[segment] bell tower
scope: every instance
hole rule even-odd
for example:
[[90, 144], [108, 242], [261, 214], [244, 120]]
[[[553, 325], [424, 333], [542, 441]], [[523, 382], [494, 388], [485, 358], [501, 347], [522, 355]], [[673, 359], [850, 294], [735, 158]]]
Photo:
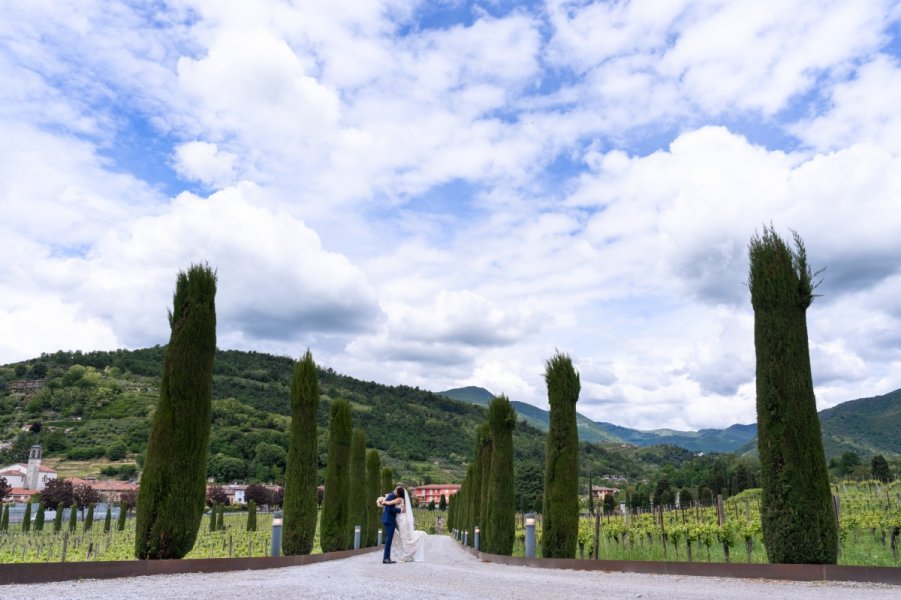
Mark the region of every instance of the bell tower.
[[36, 443], [35, 445], [31, 446], [29, 456], [26, 473], [25, 484], [26, 489], [33, 490], [39, 490], [40, 474], [40, 467], [42, 455], [42, 447]]

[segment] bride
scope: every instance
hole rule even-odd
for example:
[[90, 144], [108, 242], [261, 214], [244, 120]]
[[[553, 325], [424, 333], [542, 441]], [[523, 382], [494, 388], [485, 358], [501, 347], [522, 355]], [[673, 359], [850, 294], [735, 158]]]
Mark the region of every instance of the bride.
[[397, 518], [397, 533], [394, 538], [391, 549], [391, 555], [397, 562], [424, 562], [425, 539], [427, 535], [424, 531], [415, 530], [412, 508], [408, 494], [405, 488], [398, 486], [398, 490], [402, 492], [397, 499], [383, 503], [400, 505], [401, 513]]

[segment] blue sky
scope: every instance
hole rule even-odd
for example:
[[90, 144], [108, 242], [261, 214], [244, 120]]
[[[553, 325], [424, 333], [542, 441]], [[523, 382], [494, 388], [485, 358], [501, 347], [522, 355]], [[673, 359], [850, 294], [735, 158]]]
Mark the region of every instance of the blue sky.
[[219, 346], [298, 356], [309, 346], [320, 363], [357, 377], [434, 389], [476, 384], [543, 407], [542, 364], [557, 348], [571, 354], [583, 378], [579, 409], [589, 417], [635, 427], [699, 428], [754, 421], [753, 319], [745, 286], [748, 239], [765, 223], [803, 235], [815, 267], [826, 267], [823, 294], [807, 315], [819, 407], [901, 388], [898, 339], [901, 243], [901, 4], [888, 1], [670, 1], [422, 2], [409, 1], [253, 3], [183, 0], [129, 5], [88, 2], [16, 3], [0, 19], [0, 239], [0, 363], [20, 360], [58, 349], [133, 348], [167, 341], [166, 311], [177, 270], [204, 259], [219, 269]]

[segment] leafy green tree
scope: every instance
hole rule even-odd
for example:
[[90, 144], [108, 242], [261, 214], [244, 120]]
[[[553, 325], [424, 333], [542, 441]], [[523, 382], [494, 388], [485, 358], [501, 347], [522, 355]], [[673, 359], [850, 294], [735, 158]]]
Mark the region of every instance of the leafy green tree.
[[614, 512], [615, 508], [615, 500], [613, 494], [605, 494], [603, 501], [603, 506], [602, 508], [605, 514], [610, 514]]
[[443, 512], [447, 510], [448, 503], [445, 495], [441, 493], [439, 500], [439, 504], [438, 509]]
[[12, 488], [5, 477], [0, 477], [0, 500], [7, 497], [10, 493]]
[[658, 480], [655, 488], [653, 501], [655, 505], [661, 506], [668, 506], [674, 504], [674, 496], [670, 482], [666, 478]]
[[152, 422], [137, 503], [135, 552], [138, 559], [162, 559], [181, 558], [193, 548], [203, 514], [210, 429], [213, 361], [216, 347], [216, 316], [215, 309], [216, 275], [207, 265], [195, 265], [178, 274], [173, 302], [173, 309], [169, 316], [171, 332], [161, 379], [159, 398]]
[[742, 463], [739, 463], [733, 476], [732, 489], [732, 495], [738, 494], [751, 487], [750, 482], [750, 474], [747, 466]]
[[87, 515], [83, 523], [83, 529], [86, 533], [92, 529], [94, 517], [94, 503], [89, 503], [87, 511]]
[[550, 407], [550, 423], [547, 437], [543, 507], [542, 555], [548, 558], [575, 558], [578, 533], [578, 436], [576, 418], [576, 406], [580, 391], [580, 379], [568, 355], [557, 352], [546, 364], [545, 376]]
[[53, 523], [53, 532], [56, 533], [60, 532], [62, 528], [62, 524], [63, 514], [65, 509], [64, 505], [61, 501], [56, 508], [55, 515]]
[[485, 550], [492, 554], [508, 555], [512, 553], [515, 531], [515, 509], [513, 447], [513, 433], [517, 420], [516, 413], [508, 399], [502, 395], [495, 398], [490, 402], [488, 419], [493, 446], [491, 457], [490, 475], [488, 481], [488, 502], [485, 532]]
[[872, 458], [871, 465], [872, 475], [873, 479], [887, 483], [893, 480], [893, 476], [887, 461], [883, 455], [877, 454]]
[[681, 507], [686, 507], [691, 506], [692, 502], [694, 502], [694, 498], [691, 492], [688, 488], [682, 488], [679, 493], [679, 502]]
[[365, 546], [375, 546], [377, 543], [377, 537], [380, 526], [381, 511], [376, 504], [376, 500], [381, 494], [380, 485], [381, 465], [379, 451], [371, 448], [367, 453], [366, 462], [366, 482], [367, 522], [365, 542]]
[[427, 510], [433, 513], [436, 509], [436, 504], [434, 500], [435, 499], [431, 499], [428, 504], [427, 506]]
[[30, 499], [25, 502], [25, 510], [22, 523], [22, 532], [29, 532], [31, 524], [31, 515], [32, 511], [31, 507], [32, 503], [31, 503]]
[[815, 281], [807, 260], [806, 250], [799, 236], [794, 234], [795, 248], [791, 249], [776, 233], [772, 227], [767, 227], [760, 236], [754, 236], [749, 245], [749, 285], [755, 320], [756, 388], [758, 424], [758, 445], [761, 467], [761, 518], [764, 542], [770, 563], [834, 564], [837, 560], [838, 536], [814, 395], [809, 353], [806, 312], [814, 297]]
[[370, 503], [367, 502], [366, 471], [366, 436], [362, 429], [353, 429], [351, 447], [349, 479], [349, 502], [348, 536], [347, 547], [352, 549], [354, 540], [355, 526], [361, 526], [361, 546], [366, 538], [366, 530], [368, 521], [367, 512]]
[[347, 533], [349, 516], [349, 472], [352, 435], [351, 410], [350, 403], [342, 399], [334, 399], [331, 404], [328, 454], [324, 496], [320, 525], [320, 545], [324, 553], [347, 549]]
[[395, 490], [393, 471], [391, 467], [383, 467], [381, 475], [381, 495], [384, 495]]
[[521, 513], [536, 512], [541, 511], [544, 480], [543, 470], [538, 463], [530, 461], [517, 465], [516, 476], [514, 484], [516, 499], [516, 510]]
[[247, 518], [246, 531], [252, 532], [257, 530], [257, 524], [256, 503], [252, 500], [248, 502], [248, 514]]
[[283, 546], [285, 555], [295, 555], [308, 554], [312, 551], [318, 515], [317, 488], [318, 439], [317, 434], [317, 416], [320, 392], [316, 368], [311, 352], [307, 350], [303, 358], [295, 364], [291, 384], [291, 420], [284, 504], [285, 525]]
[[128, 505], [123, 501], [119, 503], [119, 513], [117, 523], [117, 531], [123, 531], [125, 528], [128, 510]]

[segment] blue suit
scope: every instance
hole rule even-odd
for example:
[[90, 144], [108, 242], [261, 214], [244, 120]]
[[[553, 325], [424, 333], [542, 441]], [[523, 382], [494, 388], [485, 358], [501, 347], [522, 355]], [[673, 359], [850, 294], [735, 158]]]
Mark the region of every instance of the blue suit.
[[[383, 513], [381, 521], [385, 532], [385, 547], [383, 555], [383, 561], [390, 560], [390, 556], [391, 546], [396, 529], [396, 515], [401, 511], [395, 506], [387, 505], [383, 507]], [[385, 500], [389, 501], [397, 498], [396, 494], [392, 492], [386, 496]]]

